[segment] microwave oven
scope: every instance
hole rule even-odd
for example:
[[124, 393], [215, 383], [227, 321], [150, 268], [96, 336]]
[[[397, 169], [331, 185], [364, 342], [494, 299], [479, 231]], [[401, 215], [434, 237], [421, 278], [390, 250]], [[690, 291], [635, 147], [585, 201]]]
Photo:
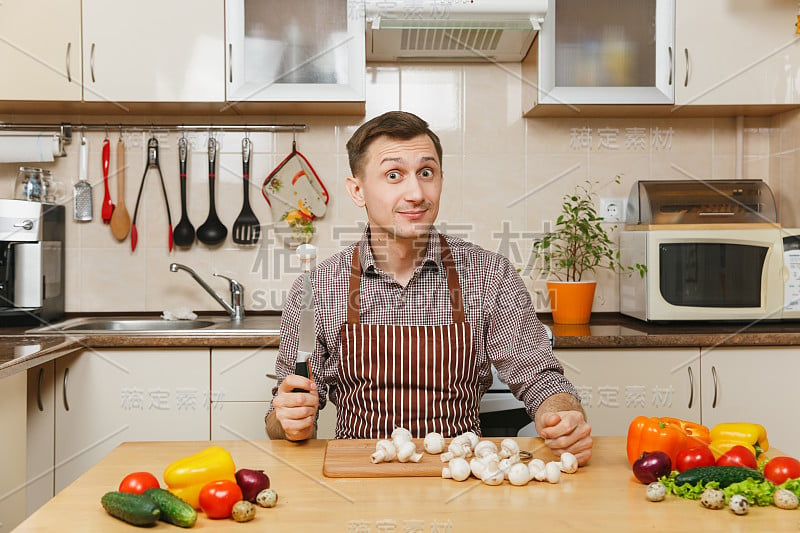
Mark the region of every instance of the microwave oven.
[[622, 264], [630, 265], [638, 263], [648, 267], [645, 275], [622, 273], [619, 284], [620, 310], [622, 314], [646, 321], [680, 321], [701, 320], [738, 321], [800, 319], [800, 230], [786, 229], [774, 224], [732, 224], [728, 225], [651, 226], [620, 231], [620, 259]]

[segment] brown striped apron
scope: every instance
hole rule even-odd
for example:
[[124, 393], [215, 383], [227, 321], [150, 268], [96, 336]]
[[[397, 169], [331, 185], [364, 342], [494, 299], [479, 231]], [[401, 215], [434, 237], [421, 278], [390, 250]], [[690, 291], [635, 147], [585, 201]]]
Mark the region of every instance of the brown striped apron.
[[360, 280], [362, 271], [357, 244], [353, 253], [348, 300], [347, 322], [342, 329], [342, 346], [337, 375], [338, 396], [336, 438], [381, 438], [389, 436], [395, 427], [404, 427], [417, 437], [422, 437], [433, 431], [452, 436], [468, 431], [480, 432], [477, 362], [472, 349], [472, 329], [465, 319], [462, 294], [451, 251], [444, 238], [440, 235], [443, 261], [446, 273], [454, 323], [443, 325], [377, 325], [360, 323]]

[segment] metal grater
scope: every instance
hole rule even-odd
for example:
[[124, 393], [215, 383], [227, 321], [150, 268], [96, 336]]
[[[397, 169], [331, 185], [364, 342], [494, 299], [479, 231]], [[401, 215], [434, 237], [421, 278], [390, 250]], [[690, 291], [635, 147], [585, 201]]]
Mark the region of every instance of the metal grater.
[[73, 206], [74, 210], [73, 217], [75, 221], [92, 221], [93, 214], [92, 185], [87, 181], [88, 163], [88, 143], [85, 137], [82, 137], [79, 152], [79, 181], [74, 185], [73, 192]]

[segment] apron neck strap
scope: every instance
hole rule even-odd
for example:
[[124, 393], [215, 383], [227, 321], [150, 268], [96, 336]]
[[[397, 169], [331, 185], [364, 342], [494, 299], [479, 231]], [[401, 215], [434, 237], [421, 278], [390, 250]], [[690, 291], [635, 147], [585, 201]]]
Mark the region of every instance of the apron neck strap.
[[[451, 250], [444, 237], [440, 233], [441, 251], [441, 257], [446, 273], [453, 318], [454, 323], [465, 323], [465, 316], [462, 293]], [[360, 282], [362, 271], [358, 250], [358, 244], [356, 244], [353, 253], [351, 265], [349, 289], [348, 294], [347, 321], [350, 325], [360, 323]]]

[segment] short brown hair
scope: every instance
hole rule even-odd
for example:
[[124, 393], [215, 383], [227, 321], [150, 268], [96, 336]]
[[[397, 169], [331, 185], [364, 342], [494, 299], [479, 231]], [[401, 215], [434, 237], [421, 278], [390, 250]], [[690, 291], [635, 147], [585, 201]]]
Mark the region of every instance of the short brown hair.
[[428, 123], [412, 113], [400, 111], [390, 111], [374, 118], [361, 125], [354, 133], [346, 144], [352, 176], [356, 176], [363, 171], [364, 158], [369, 147], [374, 140], [382, 135], [393, 139], [408, 140], [423, 134], [427, 135], [433, 142], [440, 165], [442, 164], [442, 148], [439, 138], [429, 127]]

